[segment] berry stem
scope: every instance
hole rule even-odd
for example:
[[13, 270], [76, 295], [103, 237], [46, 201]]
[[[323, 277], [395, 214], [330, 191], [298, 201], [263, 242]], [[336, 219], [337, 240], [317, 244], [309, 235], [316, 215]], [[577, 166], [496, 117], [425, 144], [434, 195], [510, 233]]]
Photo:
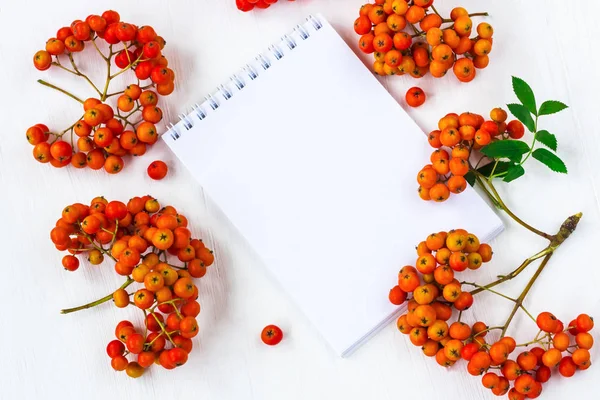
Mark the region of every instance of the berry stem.
[[540, 265], [528, 283], [519, 297], [518, 297], [514, 307], [506, 321], [504, 325], [501, 333], [501, 337], [504, 337], [509, 326], [518, 310], [522, 305], [525, 298], [533, 286], [533, 285], [543, 271], [553, 254], [553, 250], [545, 256]]
[[493, 290], [487, 287], [481, 286], [476, 283], [472, 282], [466, 282], [464, 281], [460, 283], [476, 287], [490, 292], [497, 295], [510, 301], [515, 302], [518, 300], [513, 298], [512, 298], [501, 293]]
[[441, 15], [437, 10], [435, 7], [435, 6], [432, 5], [431, 7], [435, 14], [436, 14], [441, 17]]
[[489, 16], [489, 13], [487, 12], [476, 12], [478, 13], [473, 13], [467, 15], [470, 17], [485, 16]]
[[101, 57], [106, 61], [108, 61], [108, 57], [105, 56], [98, 47], [96, 42], [95, 41], [98, 36], [95, 36], [92, 40], [93, 45]]
[[483, 183], [481, 178], [478, 177], [480, 176], [475, 175], [477, 183], [479, 183], [480, 188], [481, 188], [488, 197], [495, 207], [503, 211], [503, 207], [501, 205]]
[[519, 165], [523, 165], [524, 163], [532, 154], [536, 143], [537, 137], [536, 135], [538, 130], [538, 118], [539, 118], [536, 114], [535, 119], [533, 136], [533, 140], [528, 153], [524, 159], [519, 163]]
[[536, 322], [536, 320], [530, 312], [525, 308], [523, 304], [522, 303], [520, 307], [530, 318], [531, 319], [535, 322]]
[[81, 228], [81, 233], [88, 239], [93, 247], [97, 250], [111, 258], [113, 261], [117, 262], [118, 260], [108, 251], [103, 248], [103, 247], [96, 245], [92, 238], [86, 233]]
[[[94, 307], [110, 300], [113, 296], [113, 292], [95, 301], [91, 302], [87, 304], [72, 308], [67, 309], [63, 309], [59, 312], [62, 314], [67, 314]], [[120, 286], [119, 290], [120, 289], [125, 289], [135, 281], [132, 278], [128, 277], [124, 284]]]
[[100, 92], [94, 83], [84, 74], [79, 70], [75, 63], [72, 53], [68, 53], [68, 57], [75, 72], [75, 75], [83, 77], [94, 89], [100, 96], [101, 94]]
[[420, 36], [425, 32], [423, 32], [419, 30], [411, 23], [409, 23], [410, 26], [414, 32], [416, 36]]
[[114, 54], [112, 48], [112, 43], [109, 47], [109, 56], [104, 60], [106, 60], [107, 68], [107, 75], [105, 84], [104, 89], [102, 93], [100, 93], [101, 99], [101, 101], [105, 101], [107, 93], [111, 79], [111, 61], [112, 57]]
[[[480, 186], [484, 188], [484, 181], [491, 191], [492, 197], [489, 197], [495, 199], [497, 203], [499, 203], [501, 207], [511, 218], [524, 227], [532, 232], [549, 240], [549, 241], [553, 241], [554, 237], [544, 232], [537, 229], [526, 223], [514, 214], [506, 205], [501, 198], [499, 194], [494, 186], [491, 181], [477, 170], [473, 170], [474, 174], [476, 175], [476, 179]], [[486, 191], [486, 194], [490, 195], [490, 192]]]
[[469, 339], [473, 339], [484, 334], [493, 330], [499, 330], [503, 329], [503, 326], [497, 326], [493, 327], [490, 327], [471, 336]]
[[154, 312], [151, 312], [151, 314], [154, 318], [160, 327], [162, 332], [166, 335], [169, 341], [175, 346], [176, 346], [172, 339], [170, 334], [169, 333], [166, 329], [164, 325], [158, 318]]
[[84, 101], [80, 99], [80, 98], [65, 90], [47, 82], [41, 79], [38, 79], [37, 82], [43, 85], [54, 89], [65, 94], [70, 97], [82, 104], [83, 104]]
[[516, 269], [510, 273], [493, 282], [472, 291], [471, 292], [472, 296], [482, 292], [509, 280], [513, 279], [526, 269], [529, 264], [537, 259], [541, 258], [551, 252], [550, 247], [546, 248], [537, 254], [528, 258]]
[[[128, 65], [120, 71], [110, 76], [110, 78], [111, 80], [130, 69], [134, 66], [133, 65], [141, 60], [142, 54], [140, 54], [140, 55], [136, 60], [132, 62], [130, 61]], [[106, 96], [106, 91], [105, 94]]]

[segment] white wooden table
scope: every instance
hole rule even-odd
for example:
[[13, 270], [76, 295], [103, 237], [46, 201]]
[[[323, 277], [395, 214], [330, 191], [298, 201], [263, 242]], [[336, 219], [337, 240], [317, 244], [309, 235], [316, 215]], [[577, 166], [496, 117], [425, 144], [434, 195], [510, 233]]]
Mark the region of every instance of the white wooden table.
[[[490, 399], [494, 397], [461, 367], [445, 371], [423, 356], [392, 324], [348, 359], [338, 359], [281, 290], [264, 275], [261, 263], [213, 204], [207, 203], [201, 189], [161, 142], [140, 159], [128, 160], [125, 171], [118, 175], [68, 168], [59, 170], [35, 162], [24, 136], [27, 127], [41, 121], [56, 129], [68, 126], [81, 112], [73, 101], [34, 82], [41, 77], [67, 85], [83, 97], [93, 93], [59, 71], [37, 72], [31, 64], [32, 56], [60, 26], [108, 8], [117, 9], [125, 21], [152, 25], [169, 42], [165, 51], [177, 76], [176, 92], [162, 103], [166, 121], [173, 121], [184, 106], [200, 98], [252, 56], [310, 13], [322, 12], [354, 48], [357, 37], [351, 28], [362, 0], [299, 0], [294, 3], [282, 1], [267, 11], [243, 14], [235, 9], [234, 0], [104, 1], [102, 7], [79, 1], [57, 0], [50, 2], [21, 0], [0, 2], [0, 52], [3, 56], [0, 145], [0, 240], [2, 252], [0, 399], [117, 399], [126, 398], [281, 399], [393, 399], [401, 398]], [[469, 85], [461, 85], [451, 76], [436, 81], [428, 77], [417, 83], [430, 95], [424, 107], [407, 111], [428, 132], [445, 113], [468, 111], [486, 113], [493, 107], [514, 101], [510, 86], [511, 73], [529, 81], [540, 98], [562, 100], [572, 108], [543, 122], [559, 138], [559, 152], [569, 167], [569, 176], [556, 175], [537, 163], [527, 165], [528, 174], [508, 187], [500, 184], [500, 190], [516, 213], [540, 228], [554, 233], [565, 217], [581, 210], [585, 216], [575, 234], [557, 253], [525, 302], [534, 314], [548, 309], [567, 322], [582, 311], [600, 316], [598, 248], [600, 229], [600, 139], [597, 95], [600, 91], [599, 57], [595, 45], [600, 33], [597, 17], [600, 7], [594, 0], [572, 2], [507, 0], [488, 2], [464, 0], [459, 3], [472, 11], [489, 11], [496, 32], [491, 64]], [[194, 341], [195, 349], [185, 367], [169, 372], [157, 367], [138, 381], [112, 371], [105, 349], [117, 321], [138, 314], [109, 305], [67, 316], [58, 314], [58, 309], [83, 303], [112, 291], [120, 282], [108, 262], [98, 269], [85, 264], [74, 274], [61, 269], [61, 256], [49, 241], [49, 232], [65, 204], [90, 201], [96, 194], [123, 200], [150, 192], [162, 202], [175, 205], [189, 217], [192, 229], [215, 249], [217, 261], [200, 284], [201, 333]], [[481, 283], [512, 269], [545, 243], [505, 218], [509, 229], [492, 244], [496, 253], [492, 264], [479, 274]], [[592, 398], [600, 389], [600, 365], [570, 379], [556, 378], [546, 386], [543, 399]], [[467, 320], [502, 323], [511, 305], [485, 294], [478, 299]], [[277, 323], [285, 330], [285, 342], [272, 349], [259, 341], [260, 330], [268, 323]], [[167, 161], [171, 169], [168, 179], [153, 183], [144, 172], [154, 158]], [[382, 80], [399, 101], [407, 89], [418, 82], [404, 76]], [[515, 321], [519, 338], [528, 339], [537, 329], [521, 314]], [[533, 270], [509, 283], [506, 293], [518, 294]], [[100, 78], [104, 67], [96, 57], [81, 68]], [[457, 1], [437, 0], [438, 9], [447, 14]], [[591, 356], [600, 356], [597, 346]]]

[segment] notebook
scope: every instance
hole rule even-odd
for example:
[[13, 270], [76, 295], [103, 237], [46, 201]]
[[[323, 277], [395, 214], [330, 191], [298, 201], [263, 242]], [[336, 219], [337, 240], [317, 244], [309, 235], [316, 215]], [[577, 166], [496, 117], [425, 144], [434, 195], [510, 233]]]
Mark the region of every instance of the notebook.
[[399, 268], [416, 262], [415, 245], [430, 233], [460, 227], [477, 234], [484, 243], [504, 229], [501, 221], [472, 188], [442, 204], [422, 201], [417, 194], [416, 173], [428, 160], [431, 150], [423, 133], [321, 15], [310, 17], [234, 74], [162, 135], [163, 140], [200, 183], [206, 193], [222, 210], [263, 260], [266, 268], [339, 355], [346, 356], [396, 317], [401, 310], [388, 301], [388, 290], [396, 284]]

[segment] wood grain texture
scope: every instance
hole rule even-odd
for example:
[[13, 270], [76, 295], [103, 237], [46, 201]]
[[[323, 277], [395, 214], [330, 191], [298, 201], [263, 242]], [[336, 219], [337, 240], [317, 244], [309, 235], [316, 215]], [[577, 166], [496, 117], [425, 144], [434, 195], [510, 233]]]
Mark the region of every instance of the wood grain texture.
[[[205, 399], [395, 399], [408, 396], [469, 400], [494, 398], [461, 368], [444, 370], [423, 356], [391, 324], [349, 359], [339, 359], [278, 287], [266, 277], [259, 259], [162, 143], [153, 147], [143, 159], [127, 160], [126, 170], [115, 177], [89, 170], [55, 169], [34, 162], [23, 134], [28, 126], [42, 121], [57, 130], [67, 126], [82, 113], [75, 102], [34, 82], [40, 77], [70, 86], [79, 96], [92, 96], [90, 89], [58, 71], [37, 72], [30, 63], [33, 54], [60, 25], [110, 7], [118, 10], [126, 21], [152, 25], [169, 42], [165, 52], [178, 77], [176, 92], [162, 104], [166, 121], [173, 121], [184, 106], [201, 98], [244, 62], [310, 13], [322, 12], [354, 48], [357, 38], [351, 27], [362, 0], [299, 0], [293, 3], [283, 1], [265, 12], [242, 14], [235, 9], [234, 0], [103, 1], [101, 8], [76, 0], [45, 1], [0, 1], [0, 52], [3, 56], [0, 145], [0, 208], [3, 284], [0, 296], [3, 312], [0, 334], [0, 399], [41, 399], [178, 398], [192, 394]], [[596, 18], [600, 10], [598, 1], [490, 1], [462, 0], [460, 4], [475, 12], [486, 7], [496, 31], [491, 65], [470, 84], [462, 85], [449, 76], [441, 80], [426, 78], [418, 83], [430, 96], [424, 107], [407, 112], [428, 132], [443, 114], [468, 110], [481, 113], [514, 100], [510, 86], [511, 73], [527, 80], [541, 98], [558, 98], [571, 106], [568, 111], [545, 119], [542, 125], [559, 137], [559, 151], [569, 168], [569, 176], [553, 174], [541, 165], [528, 164], [528, 174], [501, 191], [516, 213], [540, 228], [553, 233], [566, 216], [581, 210], [585, 215], [575, 235], [559, 250], [525, 302], [533, 313], [550, 310], [566, 322], [582, 311], [600, 316], [599, 270], [595, 251], [600, 240], [600, 143], [597, 95], [600, 91], [599, 58], [595, 45], [600, 33]], [[185, 212], [195, 232], [216, 250], [216, 263], [200, 283], [201, 333], [194, 341], [195, 350], [186, 367], [170, 372], [155, 368], [140, 381], [112, 372], [104, 350], [118, 321], [138, 315], [131, 310], [118, 310], [110, 305], [64, 317], [57, 310], [103, 296], [120, 284], [109, 263], [94, 268], [85, 263], [78, 273], [66, 273], [60, 266], [61, 254], [55, 251], [47, 236], [64, 205], [77, 201], [85, 202], [99, 194], [124, 200], [147, 192]], [[478, 274], [479, 281], [490, 281], [495, 275], [512, 270], [523, 259], [541, 248], [544, 243], [505, 218], [508, 230], [492, 244], [496, 252], [493, 262]], [[543, 399], [591, 398], [600, 388], [598, 366], [569, 380], [556, 378], [546, 388]], [[483, 294], [466, 318], [470, 321], [481, 319], [495, 325], [505, 319], [511, 305]], [[261, 328], [272, 321], [282, 326], [287, 338], [276, 348], [268, 348], [258, 341]], [[144, 172], [153, 159], [167, 160], [172, 172], [167, 180], [153, 183]], [[400, 103], [406, 90], [418, 82], [404, 76], [382, 81]], [[536, 328], [521, 314], [513, 324], [522, 340], [535, 334]], [[99, 79], [105, 68], [96, 57], [83, 62], [83, 69]], [[506, 285], [507, 294], [518, 294], [533, 270]], [[450, 0], [437, 0], [438, 9], [446, 13], [458, 3]], [[394, 121], [373, 121], [374, 128], [393, 126]], [[307, 262], [310, 262], [310, 238], [307, 238]]]

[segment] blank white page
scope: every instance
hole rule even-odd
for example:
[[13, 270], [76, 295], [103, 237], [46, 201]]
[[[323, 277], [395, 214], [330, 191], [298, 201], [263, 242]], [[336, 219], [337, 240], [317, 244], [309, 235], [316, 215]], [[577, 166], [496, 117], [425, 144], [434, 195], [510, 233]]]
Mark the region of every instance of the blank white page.
[[201, 105], [207, 116], [201, 121], [193, 111], [186, 119], [194, 127], [187, 131], [181, 122], [174, 128], [182, 135], [176, 141], [169, 132], [163, 136], [166, 142], [262, 258], [266, 266], [338, 354], [345, 355], [398, 311], [387, 299], [389, 289], [396, 284], [398, 271], [404, 264], [414, 264], [416, 258], [415, 245], [431, 232], [462, 227], [488, 240], [502, 229], [502, 222], [472, 189], [441, 204], [422, 201], [416, 193], [416, 173], [426, 162], [431, 151], [422, 132], [324, 19], [318, 16], [323, 25], [320, 30], [304, 25], [311, 36], [304, 41], [296, 34], [290, 36], [298, 45], [293, 50], [278, 44], [284, 55], [279, 61], [268, 51], [264, 55], [273, 64], [267, 71], [253, 63], [259, 75], [254, 81], [238, 73], [246, 85], [241, 91], [231, 85], [232, 98], [226, 100], [220, 92], [213, 96], [220, 106], [213, 111], [206, 102]]

